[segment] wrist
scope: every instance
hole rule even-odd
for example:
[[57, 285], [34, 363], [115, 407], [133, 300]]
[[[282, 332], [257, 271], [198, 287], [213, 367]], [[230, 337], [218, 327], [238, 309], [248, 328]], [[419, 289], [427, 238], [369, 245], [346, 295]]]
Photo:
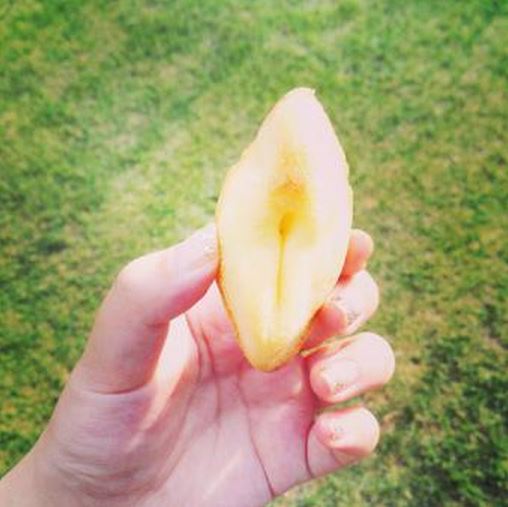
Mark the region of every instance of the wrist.
[[27, 455], [0, 480], [0, 506], [19, 507], [43, 507], [47, 505], [44, 499], [45, 494], [40, 488], [34, 461], [33, 450]]
[[51, 449], [48, 445], [46, 432], [44, 432], [29, 453], [0, 480], [0, 507], [57, 507], [61, 506], [70, 507], [75, 504], [67, 502], [67, 497], [63, 493], [62, 483], [50, 463]]

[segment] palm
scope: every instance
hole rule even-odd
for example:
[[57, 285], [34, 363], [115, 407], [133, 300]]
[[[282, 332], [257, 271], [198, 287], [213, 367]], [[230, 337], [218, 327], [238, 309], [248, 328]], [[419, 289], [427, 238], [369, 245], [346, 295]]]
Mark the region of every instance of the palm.
[[[307, 434], [314, 417], [316, 401], [304, 372], [305, 362], [299, 357], [277, 372], [268, 374], [254, 370], [246, 361], [234, 339], [233, 330], [224, 310], [217, 288], [214, 284], [204, 298], [184, 316], [173, 322], [156, 374], [151, 382], [139, 389], [114, 395], [87, 392], [71, 381], [59, 405], [53, 422], [56, 434], [72, 435], [72, 441], [62, 442], [62, 448], [77, 464], [70, 470], [83, 482], [82, 487], [94, 496], [110, 499], [108, 505], [193, 505], [222, 506], [262, 505], [294, 484], [310, 478], [306, 457]], [[175, 369], [165, 363], [178, 356], [181, 370], [178, 382], [171, 384]], [[82, 441], [87, 441], [86, 455], [82, 451]]]
[[[244, 505], [263, 504], [275, 494], [283, 492], [296, 482], [310, 477], [306, 462], [306, 437], [315, 413], [315, 399], [303, 370], [305, 366], [302, 359], [297, 358], [281, 370], [268, 374], [254, 370], [246, 361], [235, 341], [231, 324], [225, 313], [216, 287], [212, 286], [206, 297], [187, 314], [187, 321], [199, 355], [200, 372], [198, 381], [187, 395], [191, 399], [185, 407], [186, 419], [182, 431], [185, 436], [178, 445], [186, 449], [185, 455], [177, 457], [178, 461], [167, 484], [168, 503], [178, 490], [182, 505]], [[197, 479], [200, 489], [186, 490], [184, 478], [191, 474]]]
[[[367, 334], [306, 358], [297, 357], [278, 371], [267, 374], [251, 368], [235, 341], [232, 324], [227, 316], [214, 280], [216, 267], [213, 259], [175, 280], [169, 287], [165, 281], [164, 263], [166, 251], [142, 257], [125, 269], [104, 301], [84, 353], [62, 395], [48, 429], [34, 449], [34, 461], [44, 463], [44, 483], [55, 484], [49, 505], [165, 506], [259, 506], [296, 484], [332, 471], [370, 453], [378, 440], [378, 427], [373, 415], [361, 408], [316, 415], [318, 407], [345, 400], [386, 382], [393, 372], [393, 354], [383, 338]], [[344, 300], [360, 301], [360, 315], [353, 330], [375, 310], [377, 289], [366, 272], [355, 274], [341, 289]], [[323, 383], [323, 374], [340, 358], [364, 366], [365, 372], [345, 392], [330, 391]], [[333, 333], [345, 332], [344, 321], [335, 319], [336, 311], [330, 308], [313, 322], [311, 343], [318, 343]], [[203, 252], [190, 242], [180, 245], [181, 258], [190, 261], [185, 251]]]

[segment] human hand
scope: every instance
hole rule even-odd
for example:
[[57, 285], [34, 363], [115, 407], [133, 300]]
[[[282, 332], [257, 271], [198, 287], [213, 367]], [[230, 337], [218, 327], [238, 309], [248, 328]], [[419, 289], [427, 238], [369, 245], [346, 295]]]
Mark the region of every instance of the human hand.
[[[84, 354], [73, 371], [46, 430], [30, 453], [0, 482], [0, 505], [18, 506], [195, 506], [246, 507], [263, 505], [295, 485], [346, 466], [370, 454], [378, 442], [379, 426], [371, 412], [359, 407], [322, 412], [329, 404], [340, 403], [387, 382], [393, 373], [394, 359], [390, 346], [382, 337], [366, 332], [298, 356], [276, 372], [264, 373], [253, 369], [245, 359], [234, 338], [234, 334], [215, 283], [218, 260], [215, 230], [211, 225], [177, 246], [136, 259], [123, 269], [101, 306]], [[373, 247], [371, 238], [359, 230], [352, 233], [343, 273], [329, 302], [314, 317], [305, 348], [315, 347], [333, 335], [351, 335], [374, 313], [378, 300], [377, 286], [364, 267]]]

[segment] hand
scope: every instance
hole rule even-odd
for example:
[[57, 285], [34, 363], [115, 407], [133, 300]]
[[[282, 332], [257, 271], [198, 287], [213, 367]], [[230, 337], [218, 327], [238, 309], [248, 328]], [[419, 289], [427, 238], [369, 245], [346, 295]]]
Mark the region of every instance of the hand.
[[[295, 485], [346, 466], [370, 454], [379, 439], [378, 422], [367, 409], [360, 407], [321, 412], [327, 405], [344, 401], [386, 383], [394, 371], [394, 358], [388, 342], [375, 334], [363, 333], [301, 355], [273, 374], [252, 370], [235, 341], [232, 326], [224, 310], [215, 281], [218, 260], [214, 227], [207, 227], [177, 246], [142, 257], [125, 266], [102, 304], [84, 354], [73, 371], [48, 426], [34, 448], [0, 484], [0, 504], [51, 506], [200, 506], [260, 506]], [[343, 271], [330, 301], [318, 312], [311, 326], [306, 348], [315, 347], [334, 334], [350, 335], [374, 313], [378, 300], [377, 286], [364, 267], [372, 249], [372, 239], [362, 231], [354, 231]]]

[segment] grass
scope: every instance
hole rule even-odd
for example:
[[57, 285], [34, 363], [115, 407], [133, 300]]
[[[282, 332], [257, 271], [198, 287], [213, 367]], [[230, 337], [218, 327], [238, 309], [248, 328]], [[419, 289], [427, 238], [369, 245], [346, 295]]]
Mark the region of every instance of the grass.
[[382, 421], [384, 437], [376, 455], [361, 465], [290, 493], [276, 505], [297, 506], [373, 505], [378, 506], [503, 505], [508, 483], [508, 362], [507, 357], [508, 231], [508, 131], [508, 8], [505, 2], [491, 0], [449, 1], [388, 0], [298, 1], [152, 1], [2, 0], [0, 12], [0, 472], [4, 472], [28, 450], [47, 421], [62, 385], [83, 347], [97, 305], [119, 267], [129, 259], [178, 240], [211, 218], [225, 169], [237, 158], [271, 104], [292, 86], [305, 85], [316, 88], [341, 136], [350, 160], [355, 197], [355, 224], [368, 230], [378, 242], [372, 269], [383, 290], [382, 306], [369, 327], [391, 338], [398, 360], [398, 374], [387, 390], [365, 397]]

